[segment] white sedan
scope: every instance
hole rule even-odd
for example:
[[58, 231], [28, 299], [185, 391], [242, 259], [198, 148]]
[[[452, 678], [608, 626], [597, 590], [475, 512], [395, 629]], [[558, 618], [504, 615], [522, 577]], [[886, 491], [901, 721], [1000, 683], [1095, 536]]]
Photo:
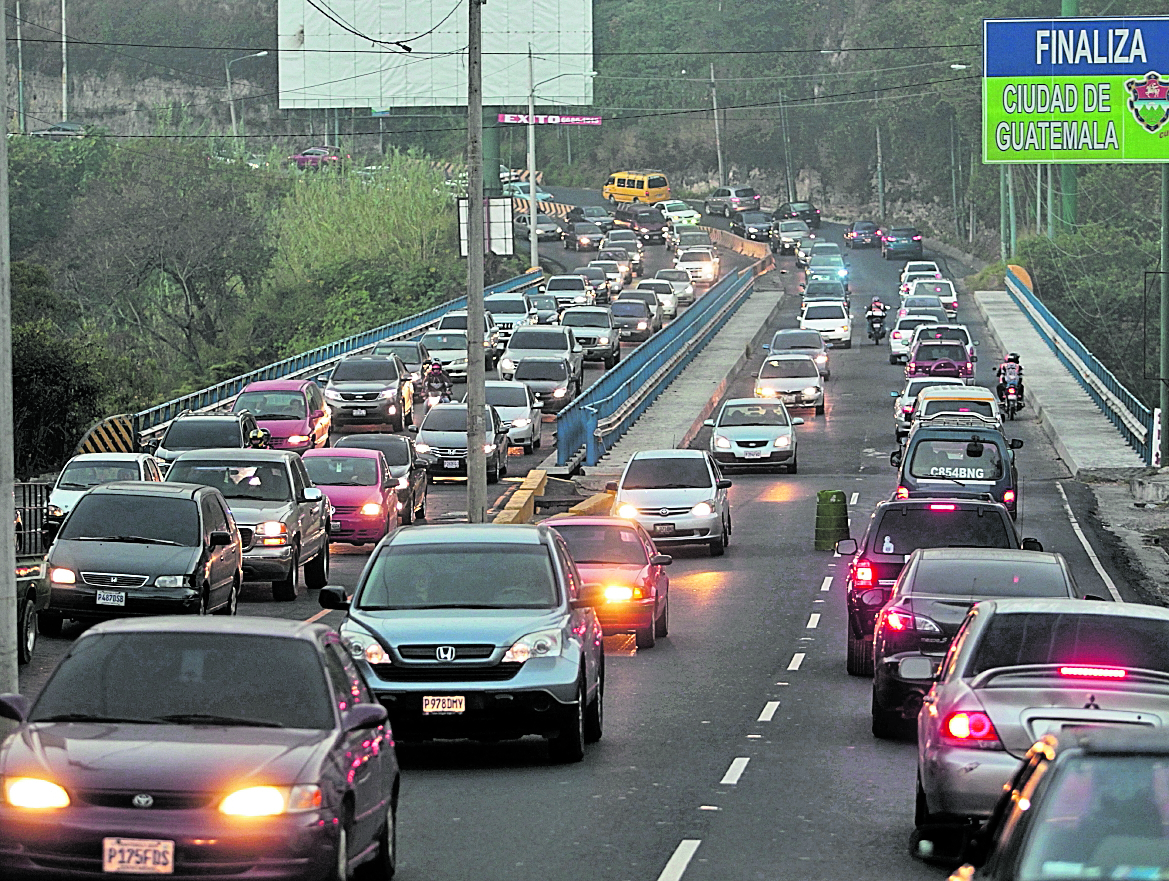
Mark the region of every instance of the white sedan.
[[675, 226], [689, 226], [698, 225], [701, 220], [701, 214], [682, 200], [666, 200], [655, 204], [654, 207], [661, 211], [668, 221]]
[[799, 320], [800, 329], [818, 330], [826, 342], [839, 343], [845, 348], [851, 348], [852, 322], [848, 307], [844, 303], [837, 301], [820, 302], [812, 301], [803, 311]]

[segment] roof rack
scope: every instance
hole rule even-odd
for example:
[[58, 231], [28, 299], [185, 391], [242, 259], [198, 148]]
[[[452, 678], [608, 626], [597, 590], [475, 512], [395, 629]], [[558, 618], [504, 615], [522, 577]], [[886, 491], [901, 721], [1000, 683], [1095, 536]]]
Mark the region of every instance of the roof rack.
[[997, 429], [1001, 429], [1002, 425], [1001, 420], [971, 412], [967, 413], [961, 413], [949, 411], [941, 411], [930, 415], [915, 418], [916, 424], [932, 427], [985, 427]]

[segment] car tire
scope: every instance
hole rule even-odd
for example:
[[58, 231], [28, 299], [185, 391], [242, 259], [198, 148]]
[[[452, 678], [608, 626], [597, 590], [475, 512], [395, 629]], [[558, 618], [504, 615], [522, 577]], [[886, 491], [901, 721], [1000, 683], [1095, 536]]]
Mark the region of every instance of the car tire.
[[852, 342], [850, 338], [849, 340], [845, 341], [844, 344], [844, 348], [847, 349], [851, 349], [852, 347]]
[[297, 594], [299, 567], [299, 547], [294, 545], [289, 572], [285, 578], [272, 582], [273, 599], [280, 602], [291, 602], [295, 601]]
[[38, 629], [40, 634], [53, 637], [59, 636], [62, 630], [63, 624], [63, 617], [57, 614], [41, 612], [38, 615]]
[[873, 641], [855, 637], [850, 623], [847, 628], [847, 642], [846, 669], [849, 675], [860, 676], [873, 676]]
[[587, 705], [584, 722], [584, 739], [586, 743], [596, 743], [603, 737], [604, 708], [604, 695], [605, 675], [604, 658], [602, 654], [599, 668], [596, 694], [593, 700]]
[[238, 603], [242, 580], [242, 575], [237, 574], [233, 579], [229, 594], [228, 601], [221, 607], [212, 613], [216, 615], [227, 616], [236, 616], [238, 609]]
[[497, 484], [500, 480], [501, 476], [497, 460], [495, 469], [489, 469], [487, 472], [487, 484]]
[[549, 756], [554, 763], [565, 764], [578, 762], [583, 759], [585, 742], [585, 690], [583, 680], [578, 681], [577, 700], [573, 707], [565, 710], [565, 717], [561, 723], [557, 734], [549, 739]]
[[350, 874], [348, 862], [348, 845], [350, 821], [348, 816], [343, 816], [338, 827], [337, 840], [337, 852], [334, 860], [334, 864], [327, 877], [329, 881], [350, 881]]
[[522, 448], [525, 455], [531, 455], [534, 451], [534, 440], [530, 440], [529, 442], [522, 444]]
[[669, 630], [669, 594], [667, 590], [661, 615], [657, 619], [655, 623], [655, 636], [660, 638], [668, 636]]
[[826, 410], [824, 404], [820, 404], [815, 407], [815, 414], [821, 416], [825, 415]]
[[415, 520], [426, 520], [427, 515], [426, 511], [427, 501], [427, 491], [424, 486], [422, 499], [421, 503], [416, 510], [415, 515]]
[[360, 867], [354, 875], [362, 881], [388, 881], [394, 877], [396, 871], [397, 849], [396, 828], [396, 796], [388, 808], [386, 818], [377, 838], [377, 850], [374, 858]]
[[210, 590], [209, 586], [205, 584], [201, 590], [199, 598], [199, 604], [195, 613], [198, 616], [207, 616], [210, 612]]
[[889, 357], [889, 363], [892, 365], [896, 365], [898, 362], [898, 358], [894, 355], [891, 354]]
[[881, 709], [878, 705], [874, 693], [872, 701], [871, 713], [872, 715], [871, 730], [874, 737], [880, 739], [891, 740], [900, 739], [905, 728], [905, 721], [898, 712]]
[[652, 616], [647, 626], [635, 630], [635, 642], [636, 646], [639, 650], [650, 649], [656, 645], [656, 622]]
[[711, 210], [709, 203], [704, 202], [703, 207], [703, 213], [710, 215], [713, 213]]
[[929, 812], [927, 799], [921, 781], [919, 772], [916, 779], [914, 820], [915, 826], [919, 829], [928, 825], [932, 825], [936, 824], [942, 819], [940, 815], [933, 814]]
[[327, 586], [330, 572], [330, 545], [327, 537], [318, 555], [305, 564], [304, 571], [305, 586], [309, 589], [319, 589]]
[[[408, 525], [414, 520], [415, 502], [414, 494], [412, 491], [408, 500], [408, 504], [403, 505], [401, 513], [401, 524]], [[391, 523], [387, 523], [387, 532], [392, 531], [393, 527]]]
[[17, 658], [18, 664], [23, 665], [31, 661], [36, 645], [38, 634], [38, 617], [35, 605], [35, 597], [30, 595], [23, 598], [18, 608], [17, 630]]
[[724, 555], [725, 551], [725, 537], [721, 535], [709, 542], [709, 551], [711, 557], [719, 557]]
[[541, 432], [536, 434], [533, 439], [533, 448], [537, 450], [541, 449], [542, 445], [542, 428]]
[[798, 456], [792, 458], [792, 460], [787, 467], [787, 474], [798, 474]]

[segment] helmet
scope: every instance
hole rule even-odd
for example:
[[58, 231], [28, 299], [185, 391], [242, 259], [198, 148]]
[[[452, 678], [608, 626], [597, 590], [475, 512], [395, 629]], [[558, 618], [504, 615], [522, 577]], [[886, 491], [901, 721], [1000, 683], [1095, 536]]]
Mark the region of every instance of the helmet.
[[438, 373], [442, 372], [442, 365], [440, 361], [436, 360], [431, 363], [430, 368], [431, 373]]
[[1005, 360], [1008, 362], [1017, 364], [1020, 363], [1020, 356], [1016, 353], [1013, 352], [1008, 354]]
[[883, 304], [879, 296], [875, 296], [872, 300], [872, 304], [876, 305], [877, 304]]
[[267, 441], [268, 437], [270, 436], [268, 432], [260, 428], [256, 428], [249, 432], [248, 439], [249, 445], [256, 447], [264, 445]]

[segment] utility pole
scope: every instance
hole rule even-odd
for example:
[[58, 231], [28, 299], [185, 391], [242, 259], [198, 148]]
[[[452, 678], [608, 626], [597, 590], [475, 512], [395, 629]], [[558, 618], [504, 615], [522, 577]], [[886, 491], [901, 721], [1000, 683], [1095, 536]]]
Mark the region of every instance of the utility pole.
[[1043, 168], [1042, 164], [1036, 164], [1036, 213], [1035, 232], [1036, 236], [1042, 235], [1042, 212], [1043, 208], [1042, 195], [1042, 186]]
[[1169, 273], [1169, 209], [1169, 164], [1161, 164], [1161, 230], [1160, 253], [1160, 348], [1159, 369], [1160, 441], [1160, 460], [1162, 469], [1169, 464], [1169, 373]]
[[950, 153], [952, 196], [954, 230], [956, 238], [961, 238], [961, 222], [957, 183], [958, 174], [957, 165], [957, 153], [955, 123], [953, 113], [951, 113], [950, 124]]
[[26, 113], [26, 108], [24, 96], [23, 57], [22, 23], [21, 6], [20, 0], [16, 0], [16, 6], [15, 10], [16, 22], [17, 67], [18, 79], [18, 131], [22, 134], [27, 134]]
[[[1077, 166], [1073, 164], [1062, 164], [1060, 168], [1062, 203], [1061, 217], [1064, 229], [1069, 231], [1075, 228], [1077, 221], [1078, 185], [1077, 172]], [[1065, 17], [1073, 17], [1079, 15], [1079, 0], [1061, 0], [1061, 15]]]
[[784, 161], [787, 202], [795, 201], [795, 195], [792, 166], [790, 152], [790, 143], [788, 133], [786, 98], [781, 90], [780, 95], [780, 111], [781, 133], [784, 149]]
[[527, 163], [529, 172], [529, 228], [530, 268], [539, 268], [537, 216], [537, 193], [535, 147], [534, 80], [534, 64], [531, 43], [528, 47], [529, 74]]
[[723, 155], [717, 99], [717, 94], [713, 61], [710, 65], [710, 81], [712, 96], [712, 104], [714, 119], [714, 126], [718, 167], [719, 185], [722, 186], [726, 185], [726, 179], [724, 159]]
[[68, 79], [67, 56], [67, 37], [66, 0], [61, 0], [61, 95], [62, 121], [68, 121]]
[[[482, 0], [470, 0], [468, 18], [468, 99], [467, 122], [468, 206], [467, 349], [467, 387], [466, 400], [468, 448], [467, 455], [467, 515], [469, 523], [483, 523], [486, 518], [485, 375], [483, 282], [484, 278], [484, 191], [482, 61]], [[498, 167], [492, 167], [491, 172], [498, 181]]]
[[876, 127], [876, 144], [878, 204], [878, 219], [880, 224], [884, 225], [886, 212], [883, 164], [882, 141], [879, 122]]
[[[0, 489], [0, 523], [11, 524], [14, 520], [13, 402], [11, 360], [11, 305], [9, 227], [8, 147], [6, 138], [0, 138], [0, 366]], [[17, 604], [15, 570], [15, 531], [11, 528], [0, 529], [0, 693], [16, 693], [19, 689], [17, 666]], [[6, 45], [6, 17], [0, 14], [0, 46]], [[4, 91], [0, 94], [7, 95], [7, 69], [5, 65], [3, 76]]]

